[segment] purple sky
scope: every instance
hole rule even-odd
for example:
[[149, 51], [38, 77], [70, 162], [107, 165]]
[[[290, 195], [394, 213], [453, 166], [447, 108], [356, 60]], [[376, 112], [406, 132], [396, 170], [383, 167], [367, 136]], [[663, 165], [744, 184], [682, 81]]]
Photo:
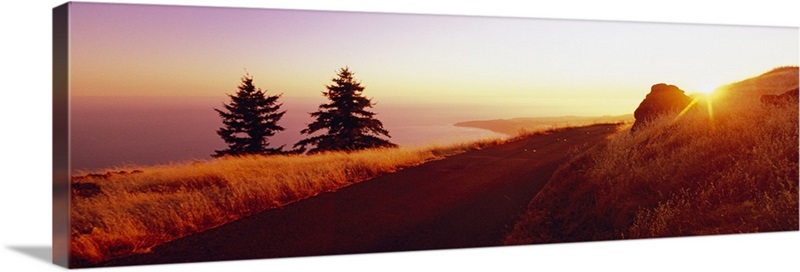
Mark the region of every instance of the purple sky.
[[480, 103], [516, 107], [531, 104], [549, 105], [559, 109], [555, 114], [595, 115], [631, 113], [652, 84], [663, 82], [674, 84], [690, 92], [711, 88], [765, 72], [776, 66], [798, 65], [798, 28], [782, 28], [609, 22], [337, 12], [143, 5], [73, 3], [71, 18], [72, 94], [80, 96], [218, 96], [233, 92], [245, 70], [254, 76], [256, 85], [269, 91], [295, 97], [317, 97], [339, 68], [348, 64], [367, 88], [365, 94], [379, 101]]

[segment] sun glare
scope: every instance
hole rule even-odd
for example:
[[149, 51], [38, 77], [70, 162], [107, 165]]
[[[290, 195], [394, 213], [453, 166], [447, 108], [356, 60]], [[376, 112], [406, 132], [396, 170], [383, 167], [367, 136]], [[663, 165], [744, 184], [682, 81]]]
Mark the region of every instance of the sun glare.
[[693, 98], [691, 102], [677, 115], [673, 121], [674, 122], [681, 118], [685, 114], [698, 103], [702, 103], [701, 105], [705, 104], [706, 111], [707, 111], [710, 130], [712, 131], [716, 129], [714, 117], [713, 105], [713, 101], [717, 94], [717, 90], [721, 89], [721, 87], [715, 87], [705, 86], [703, 87], [695, 88], [693, 91], [694, 95], [691, 95]]
[[695, 90], [695, 91], [701, 94], [703, 94], [709, 96], [714, 93], [716, 89], [715, 87], [708, 86], [704, 86], [702, 87]]

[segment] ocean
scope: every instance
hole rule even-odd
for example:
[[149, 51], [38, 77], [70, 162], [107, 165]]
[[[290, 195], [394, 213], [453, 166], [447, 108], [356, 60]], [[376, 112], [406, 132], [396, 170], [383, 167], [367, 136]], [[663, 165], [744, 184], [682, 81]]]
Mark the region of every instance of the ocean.
[[[215, 150], [225, 149], [225, 144], [215, 131], [223, 124], [213, 108], [221, 108], [227, 97], [71, 97], [70, 132], [71, 168], [75, 171], [95, 171], [116, 167], [131, 167], [210, 159]], [[490, 109], [454, 105], [386, 102], [378, 103], [371, 109], [389, 132], [391, 141], [401, 146], [421, 146], [435, 144], [445, 144], [494, 137], [506, 137], [506, 135], [475, 128], [456, 127], [452, 124], [462, 121], [500, 118]], [[309, 113], [317, 110], [319, 104], [327, 101], [323, 98], [299, 98], [281, 97], [282, 109], [288, 111], [279, 123], [285, 130], [268, 139], [271, 147], [285, 145], [286, 149], [291, 149], [293, 144], [307, 136], [298, 133], [312, 121]]]

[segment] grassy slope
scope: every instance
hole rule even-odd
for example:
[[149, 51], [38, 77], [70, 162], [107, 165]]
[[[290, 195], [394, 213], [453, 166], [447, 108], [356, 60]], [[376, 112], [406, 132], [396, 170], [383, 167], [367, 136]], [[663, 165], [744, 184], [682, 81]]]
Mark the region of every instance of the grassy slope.
[[[72, 178], [81, 182], [100, 185], [102, 193], [88, 197], [75, 195], [72, 200], [71, 213], [72, 232], [70, 242], [71, 262], [75, 264], [90, 264], [117, 257], [146, 252], [152, 247], [177, 238], [209, 229], [267, 209], [278, 207], [325, 192], [330, 191], [383, 174], [471, 150], [503, 143], [501, 139], [489, 139], [469, 143], [411, 149], [405, 148], [368, 150], [351, 153], [329, 153], [306, 156], [257, 156], [219, 159], [210, 161], [142, 167], [137, 168], [142, 173], [128, 174], [110, 174], [103, 176]], [[107, 169], [112, 172], [131, 169]]]
[[709, 118], [707, 106], [702, 100], [695, 108], [679, 118], [664, 117], [638, 134], [619, 133], [605, 144], [583, 153], [558, 169], [549, 183], [531, 202], [528, 211], [506, 238], [506, 244], [520, 244], [735, 233], [798, 230], [798, 104], [781, 107], [762, 106], [758, 98], [763, 94], [778, 94], [798, 87], [798, 71], [796, 67], [775, 69], [758, 77], [725, 86], [712, 100], [713, 118]]

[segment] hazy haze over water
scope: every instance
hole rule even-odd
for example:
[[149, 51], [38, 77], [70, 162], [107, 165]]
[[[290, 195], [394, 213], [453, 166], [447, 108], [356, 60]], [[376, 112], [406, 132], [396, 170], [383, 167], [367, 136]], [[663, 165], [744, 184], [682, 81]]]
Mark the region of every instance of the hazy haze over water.
[[[215, 150], [224, 148], [225, 144], [215, 132], [221, 125], [221, 120], [213, 108], [221, 108], [223, 102], [227, 102], [225, 97], [72, 97], [71, 130], [72, 170], [97, 170], [109, 167], [129, 165], [148, 165], [174, 162], [211, 159], [210, 155]], [[416, 146], [437, 143], [449, 143], [504, 135], [480, 129], [451, 126], [456, 122], [469, 120], [499, 118], [501, 114], [488, 108], [468, 108], [463, 106], [423, 105], [407, 103], [387, 103], [379, 103], [372, 109], [392, 136], [391, 141], [402, 146]], [[279, 124], [287, 129], [268, 139], [271, 147], [285, 145], [287, 149], [305, 136], [298, 132], [313, 120], [307, 114], [316, 110], [318, 105], [326, 100], [319, 98], [282, 98], [284, 105], [282, 109], [287, 111]]]

